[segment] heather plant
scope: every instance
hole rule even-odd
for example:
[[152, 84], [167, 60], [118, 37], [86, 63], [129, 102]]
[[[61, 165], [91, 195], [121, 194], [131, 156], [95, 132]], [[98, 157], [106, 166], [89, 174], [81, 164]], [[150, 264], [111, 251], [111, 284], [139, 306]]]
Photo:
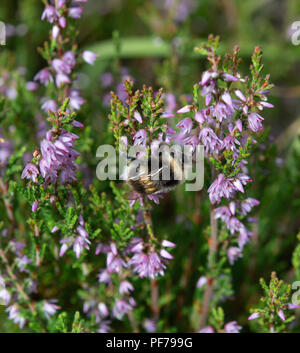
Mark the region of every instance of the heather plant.
[[[118, 31], [113, 34], [114, 56], [100, 76], [101, 94], [92, 93], [81, 84], [97, 65], [102, 53], [80, 48], [78, 38], [85, 0], [43, 1], [41, 20], [46, 26], [50, 37], [38, 49], [44, 65], [27, 81], [25, 71], [7, 64], [1, 67], [0, 98], [0, 198], [0, 298], [5, 331], [40, 332], [197, 332], [201, 333], [288, 332], [296, 331], [298, 302], [294, 300], [292, 281], [299, 279], [299, 247], [292, 227], [289, 239], [282, 239], [275, 217], [283, 222], [295, 222], [299, 205], [299, 140], [294, 140], [284, 165], [278, 157], [278, 152], [264, 121], [265, 111], [275, 107], [268, 101], [273, 85], [262, 63], [263, 49], [255, 46], [252, 56], [242, 61], [238, 45], [229, 53], [225, 53], [218, 36], [211, 35], [189, 55], [194, 55], [201, 64], [201, 75], [193, 75], [194, 85], [181, 74], [194, 68], [195, 62], [189, 66], [190, 58], [183, 64], [182, 51], [191, 49], [184, 40], [176, 42], [174, 38], [181, 25], [188, 25], [189, 18], [197, 7], [196, 1], [153, 2], [147, 5], [152, 14], [138, 13], [163, 38], [173, 38], [171, 57], [156, 65], [156, 82], [150, 85], [131, 73], [121, 61], [121, 49]], [[96, 151], [99, 146], [109, 143], [120, 153], [133, 146], [142, 148], [147, 157], [162, 143], [190, 148], [194, 159], [199, 148], [204, 148], [204, 185], [200, 191], [187, 191], [184, 184], [169, 193], [147, 194], [133, 193], [129, 186], [120, 180], [99, 180], [97, 171], [101, 166]], [[287, 270], [286, 260], [281, 259], [281, 247], [292, 253], [292, 271], [281, 280], [283, 272]], [[294, 198], [289, 220], [278, 203]], [[157, 27], [157, 19], [167, 16], [168, 27]], [[268, 195], [277, 193], [278, 202], [268, 202]], [[5, 64], [11, 62], [4, 52], [2, 59]], [[265, 296], [260, 299], [259, 281]], [[267, 278], [272, 273], [269, 285], [261, 277]], [[97, 130], [98, 120], [102, 131]]]

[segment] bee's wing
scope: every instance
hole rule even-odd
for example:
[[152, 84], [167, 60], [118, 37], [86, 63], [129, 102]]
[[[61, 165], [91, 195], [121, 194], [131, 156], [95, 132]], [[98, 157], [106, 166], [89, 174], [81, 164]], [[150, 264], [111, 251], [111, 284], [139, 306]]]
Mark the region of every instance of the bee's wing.
[[141, 172], [138, 174], [128, 179], [131, 180], [137, 180], [141, 178], [143, 179], [146, 178], [150, 178], [150, 179], [156, 175], [163, 170], [164, 167], [162, 167], [154, 171], [149, 173]]

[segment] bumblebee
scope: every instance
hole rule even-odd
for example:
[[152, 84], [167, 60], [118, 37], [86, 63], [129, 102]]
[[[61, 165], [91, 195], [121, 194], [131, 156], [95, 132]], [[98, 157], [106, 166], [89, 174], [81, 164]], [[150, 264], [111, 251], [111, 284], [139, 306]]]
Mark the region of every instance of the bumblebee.
[[164, 142], [160, 142], [157, 153], [152, 153], [150, 157], [146, 160], [136, 159], [131, 159], [126, 172], [126, 181], [135, 193], [142, 195], [156, 194], [169, 192], [184, 182], [184, 155], [181, 150], [174, 149]]

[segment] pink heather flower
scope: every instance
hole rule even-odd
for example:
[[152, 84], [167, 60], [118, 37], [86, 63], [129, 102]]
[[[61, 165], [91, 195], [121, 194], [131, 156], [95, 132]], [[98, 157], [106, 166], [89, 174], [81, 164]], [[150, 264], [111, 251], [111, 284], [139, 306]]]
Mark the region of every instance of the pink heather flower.
[[87, 50], [83, 52], [82, 56], [84, 61], [87, 63], [91, 65], [93, 65], [98, 56], [97, 54], [96, 54], [91, 51], [90, 51]]
[[60, 74], [57, 74], [56, 79], [56, 83], [57, 87], [61, 87], [62, 84], [66, 83], [70, 84], [71, 82], [68, 76], [62, 73], [58, 73]]
[[163, 194], [149, 194], [151, 195], [147, 195], [147, 198], [152, 201], [156, 204], [159, 204], [160, 201], [159, 201], [162, 197], [163, 199]]
[[225, 91], [221, 97], [222, 101], [226, 103], [228, 108], [231, 109], [232, 113], [233, 111], [234, 113], [235, 107], [233, 103], [232, 99], [229, 92], [227, 91]]
[[46, 4], [46, 5], [41, 17], [42, 20], [46, 19], [49, 23], [52, 23], [59, 18], [59, 14], [58, 12], [53, 6]]
[[52, 66], [57, 73], [61, 73], [70, 74], [71, 72], [71, 68], [64, 60], [60, 59], [56, 59], [52, 60]]
[[137, 132], [133, 137], [134, 143], [134, 145], [140, 145], [140, 144], [144, 146], [144, 147], [146, 146], [147, 136], [146, 130], [142, 129], [138, 131]]
[[26, 84], [26, 89], [29, 91], [33, 91], [37, 90], [39, 86], [38, 83], [32, 81], [28, 81]]
[[237, 147], [236, 145], [240, 146], [240, 143], [235, 137], [231, 135], [227, 135], [224, 139], [222, 143], [222, 149], [230, 150], [234, 152], [235, 151], [237, 151]]
[[56, 226], [55, 226], [51, 229], [51, 233], [53, 233], [59, 230], [60, 228]]
[[141, 115], [138, 111], [135, 111], [134, 114], [134, 119], [140, 123], [144, 122], [143, 121]]
[[79, 225], [76, 229], [79, 235], [75, 238], [73, 246], [73, 250], [75, 253], [77, 258], [79, 258], [84, 249], [90, 250], [89, 249], [89, 244], [91, 243], [89, 239], [88, 238], [88, 234], [86, 230], [81, 226]]
[[221, 206], [215, 209], [215, 217], [216, 219], [220, 218], [223, 222], [228, 222], [232, 214], [232, 213], [229, 207], [225, 206]]
[[174, 257], [168, 252], [164, 249], [163, 248], [160, 252], [160, 255], [164, 258], [169, 259], [173, 259]]
[[120, 294], [129, 294], [129, 292], [134, 290], [134, 288], [130, 282], [125, 280], [126, 281], [122, 281], [120, 284], [119, 290]]
[[54, 25], [52, 29], [52, 37], [55, 41], [56, 40], [59, 34], [60, 30], [58, 26], [56, 25]]
[[54, 100], [50, 99], [46, 100], [42, 105], [41, 108], [44, 112], [48, 113], [49, 111], [54, 112], [58, 111], [57, 110], [57, 104]]
[[248, 320], [252, 320], [256, 319], [260, 317], [260, 313], [256, 312], [255, 312], [249, 316], [248, 319]]
[[67, 67], [72, 68], [76, 65], [76, 60], [75, 55], [71, 50], [69, 51], [68, 51], [63, 55], [62, 60], [67, 66]]
[[238, 130], [238, 131], [242, 132], [242, 124], [241, 120], [238, 119], [235, 124], [237, 124], [235, 126]]
[[282, 310], [279, 310], [278, 313], [277, 313], [281, 320], [284, 321], [286, 320], [284, 313]]
[[176, 100], [175, 95], [171, 93], [168, 93], [165, 95], [166, 107], [165, 113], [171, 114], [175, 111], [176, 107]]
[[241, 250], [237, 247], [229, 247], [227, 251], [227, 253], [228, 259], [230, 264], [233, 265], [233, 263], [234, 263], [236, 259], [241, 258], [242, 256]]
[[209, 85], [211, 80], [216, 78], [218, 77], [218, 73], [213, 71], [205, 71], [202, 75], [201, 82], [200, 80], [200, 85], [204, 86]]
[[239, 90], [235, 90], [235, 94], [241, 101], [245, 102], [247, 101], [246, 98], [243, 93]]
[[224, 175], [220, 173], [216, 180], [212, 183], [208, 190], [210, 201], [213, 203], [219, 203], [222, 197], [223, 198], [224, 197], [228, 199], [232, 196], [232, 194], [235, 190], [235, 188], [233, 184], [231, 179], [226, 179]]
[[187, 105], [183, 107], [176, 112], [179, 114], [181, 114], [190, 112], [193, 106], [191, 105]]
[[99, 283], [111, 283], [112, 279], [111, 278], [111, 274], [106, 270], [101, 270], [97, 276], [98, 278]]
[[109, 312], [105, 303], [100, 302], [98, 305], [98, 309], [101, 316], [101, 317], [105, 317], [109, 315]]
[[97, 333], [107, 333], [109, 332], [111, 328], [110, 327], [111, 321], [107, 320], [103, 320], [98, 323], [99, 327], [99, 330], [98, 328]]
[[226, 225], [228, 229], [229, 229], [231, 234], [233, 234], [238, 231], [244, 227], [242, 223], [235, 217], [232, 217], [226, 221]]
[[211, 108], [211, 115], [216, 118], [219, 122], [221, 122], [226, 119], [231, 117], [232, 116], [232, 112], [225, 103], [221, 102], [217, 102], [215, 106]]
[[207, 277], [205, 276], [201, 276], [197, 282], [196, 287], [199, 288], [203, 287], [207, 282]]
[[247, 198], [247, 199], [241, 202], [241, 212], [244, 216], [251, 211], [251, 209], [255, 206], [259, 205], [260, 202], [257, 200], [253, 198]]
[[251, 112], [248, 116], [248, 121], [249, 127], [252, 131], [257, 132], [262, 129], [262, 123], [261, 123], [264, 118], [259, 115], [259, 114], [255, 112]]
[[233, 181], [233, 185], [235, 186], [236, 190], [240, 191], [240, 192], [244, 193], [244, 190], [243, 185], [248, 185], [246, 184], [252, 180], [247, 175], [239, 173]]
[[[11, 294], [10, 293], [7, 289], [3, 288], [1, 289], [0, 290], [0, 301], [1, 299], [6, 307], [9, 303], [11, 298]], [[0, 282], [0, 288], [3, 287]]]
[[249, 237], [253, 235], [253, 233], [248, 230], [243, 226], [240, 228], [240, 232], [238, 236], [238, 244], [240, 249], [242, 250], [245, 244], [248, 243], [249, 239]]
[[21, 256], [23, 257], [17, 259], [17, 265], [21, 273], [22, 272], [28, 272], [25, 267], [29, 264], [32, 263], [32, 260], [30, 259], [25, 255]]
[[293, 304], [289, 303], [288, 306], [288, 308], [289, 310], [298, 309], [300, 308], [300, 305], [298, 304]]
[[175, 244], [174, 243], [167, 240], [163, 240], [162, 242], [162, 246], [165, 247], [174, 247], [177, 245]]
[[50, 82], [53, 82], [53, 78], [51, 74], [50, 73], [47, 68], [45, 68], [41, 70], [34, 76], [34, 80], [37, 81], [39, 80], [41, 84], [46, 85]]
[[153, 251], [146, 253], [140, 251], [135, 253], [128, 263], [133, 268], [133, 272], [138, 273], [138, 276], [142, 278], [147, 277], [154, 278], [159, 274], [164, 276], [164, 270], [166, 267], [167, 260], [161, 258], [158, 254]]
[[19, 328], [20, 326], [21, 330], [24, 326], [26, 321], [24, 317], [22, 317], [18, 309], [18, 308], [17, 304], [12, 304], [14, 305], [9, 306], [5, 311], [9, 313], [9, 317], [7, 317], [15, 323], [15, 324], [19, 324]]
[[126, 302], [124, 299], [118, 299], [115, 304], [112, 312], [114, 317], [120, 320], [124, 317], [123, 316], [133, 309], [133, 303]]
[[229, 207], [230, 211], [232, 214], [233, 216], [235, 214], [236, 206], [235, 202], [233, 201], [232, 200], [229, 204]]
[[65, 17], [60, 17], [58, 21], [59, 21], [59, 23], [60, 27], [65, 28], [66, 26], [66, 21]]
[[274, 105], [270, 103], [263, 101], [261, 101], [260, 104], [263, 108], [274, 108]]
[[82, 8], [80, 7], [71, 7], [70, 9], [69, 7], [68, 13], [69, 17], [76, 19], [80, 19], [82, 14]]
[[35, 212], [37, 210], [38, 206], [38, 202], [36, 201], [34, 201], [32, 205], [32, 212]]
[[183, 133], [188, 133], [192, 130], [193, 124], [192, 120], [190, 118], [186, 118], [182, 120], [176, 125]]
[[205, 115], [203, 111], [199, 111], [201, 112], [196, 112], [195, 115], [194, 120], [201, 124], [203, 124], [204, 123], [206, 119]]
[[198, 332], [201, 333], [213, 333], [215, 332], [213, 328], [214, 327], [208, 326], [206, 327], [205, 327]]
[[80, 92], [77, 90], [71, 90], [70, 95], [70, 107], [74, 109], [74, 110], [78, 110], [82, 107], [80, 106], [85, 103], [85, 99], [80, 96]]
[[143, 327], [144, 326], [146, 332], [148, 333], [152, 333], [156, 332], [157, 328], [156, 321], [152, 319], [145, 319], [144, 323]]
[[122, 269], [122, 268], [127, 266], [124, 260], [119, 256], [117, 252], [115, 254], [112, 250], [107, 253], [107, 256], [106, 265], [108, 273], [119, 273]]
[[204, 144], [206, 153], [212, 153], [217, 152], [221, 149], [222, 145], [222, 141], [221, 141], [210, 127], [203, 127], [200, 132], [199, 137], [199, 138], [202, 142]]
[[53, 303], [57, 302], [57, 300], [56, 299], [52, 299], [50, 300], [44, 300], [43, 306], [43, 310], [45, 315], [48, 321], [50, 318], [50, 316], [55, 314], [58, 309], [61, 307]]
[[242, 328], [241, 325], [240, 327], [236, 321], [230, 321], [232, 322], [228, 322], [224, 327], [225, 332], [228, 333], [239, 333]]
[[65, 4], [66, 0], [58, 0], [57, 3], [57, 7], [58, 9], [62, 8]]
[[231, 82], [235, 82], [239, 80], [238, 78], [232, 75], [225, 72], [223, 73], [221, 74], [223, 75], [221, 75], [224, 81]]
[[21, 177], [22, 179], [24, 178], [31, 179], [34, 181], [32, 182], [37, 182], [37, 176], [39, 173], [38, 169], [37, 168], [34, 164], [30, 163], [28, 163], [25, 167], [22, 173]]

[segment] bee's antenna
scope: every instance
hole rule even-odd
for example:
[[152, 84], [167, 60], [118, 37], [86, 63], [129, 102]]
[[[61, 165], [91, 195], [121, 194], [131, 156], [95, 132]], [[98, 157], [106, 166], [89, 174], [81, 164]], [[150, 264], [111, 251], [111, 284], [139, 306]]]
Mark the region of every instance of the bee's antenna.
[[162, 137], [162, 141], [165, 142], [166, 142], [167, 135], [166, 132], [163, 132]]

